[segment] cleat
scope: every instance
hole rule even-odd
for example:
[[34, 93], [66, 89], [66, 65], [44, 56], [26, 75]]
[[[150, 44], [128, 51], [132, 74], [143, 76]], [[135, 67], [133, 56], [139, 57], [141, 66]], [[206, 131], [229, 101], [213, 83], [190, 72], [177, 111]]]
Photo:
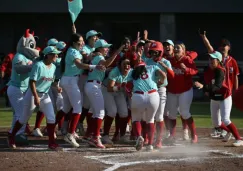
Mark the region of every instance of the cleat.
[[101, 140], [103, 144], [106, 144], [113, 145], [113, 143], [110, 139], [108, 135], [106, 135], [102, 137]]
[[92, 137], [89, 142], [90, 145], [97, 148], [102, 148], [102, 149], [106, 148], [102, 143], [100, 137]]
[[243, 140], [236, 140], [232, 145], [236, 147], [238, 147], [243, 146]]
[[43, 137], [43, 135], [40, 129], [38, 128], [37, 128], [33, 130], [32, 135], [36, 137]]
[[146, 148], [146, 149], [148, 152], [153, 151], [153, 146], [152, 145], [148, 145]]
[[136, 142], [136, 143], [135, 147], [137, 151], [141, 150], [143, 146], [144, 142], [144, 138], [141, 136], [139, 136]]
[[183, 132], [183, 140], [189, 140], [190, 138], [189, 139], [188, 129], [184, 129]]
[[9, 133], [8, 132], [7, 144], [8, 142], [8, 147], [11, 149], [16, 149], [15, 140], [15, 138]]
[[63, 151], [63, 148], [58, 145], [59, 144], [54, 143], [53, 144], [49, 144], [48, 147], [50, 150], [57, 151]]
[[194, 144], [198, 143], [198, 136], [196, 135], [194, 135], [193, 139], [191, 141], [192, 144]]
[[67, 133], [64, 137], [64, 140], [73, 146], [73, 147], [78, 148], [79, 146], [79, 144], [77, 143], [73, 134], [68, 133], [68, 135]]
[[232, 133], [228, 132], [224, 137], [225, 138], [221, 141], [225, 142], [228, 142], [232, 137]]

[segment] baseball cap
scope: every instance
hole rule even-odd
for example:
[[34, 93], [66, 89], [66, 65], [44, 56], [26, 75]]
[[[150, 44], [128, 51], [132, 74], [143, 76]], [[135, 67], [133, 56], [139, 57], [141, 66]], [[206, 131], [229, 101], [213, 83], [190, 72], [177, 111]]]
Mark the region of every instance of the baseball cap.
[[57, 39], [53, 38], [52, 38], [48, 40], [47, 45], [48, 46], [56, 46], [57, 42], [58, 43]]
[[47, 46], [43, 51], [44, 56], [45, 55], [50, 54], [60, 54], [61, 52], [62, 51], [58, 51], [55, 47], [51, 46]]
[[222, 61], [222, 54], [220, 52], [216, 51], [212, 53], [209, 53], [209, 55], [211, 58], [218, 59], [221, 63]]
[[108, 44], [104, 39], [100, 39], [96, 41], [94, 47], [97, 48], [108, 48], [113, 44]]
[[168, 39], [167, 40], [163, 42], [164, 43], [162, 44], [167, 43], [171, 45], [174, 46], [174, 44], [172, 40]]
[[94, 30], [90, 30], [90, 31], [86, 33], [86, 40], [90, 37], [94, 36], [98, 36], [98, 37], [102, 36], [102, 33], [100, 32], [98, 32]]
[[220, 46], [231, 46], [231, 44], [229, 40], [227, 39], [221, 39]]
[[56, 44], [56, 48], [59, 50], [63, 50], [66, 46], [66, 43], [62, 41], [60, 41]]

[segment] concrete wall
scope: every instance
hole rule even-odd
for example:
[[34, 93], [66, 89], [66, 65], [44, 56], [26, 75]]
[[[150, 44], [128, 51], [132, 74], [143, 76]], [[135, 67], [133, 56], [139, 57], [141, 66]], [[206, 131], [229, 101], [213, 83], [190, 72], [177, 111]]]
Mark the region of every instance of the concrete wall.
[[[233, 1], [225, 0], [164, 0], [110, 0], [83, 0], [83, 5], [84, 7], [83, 12], [93, 13], [96, 12], [114, 12], [139, 13], [144, 12], [149, 13], [154, 12], [183, 13], [187, 12], [192, 13], [203, 13], [207, 12], [216, 13], [243, 13], [243, 0], [231, 0]], [[67, 0], [0, 0], [0, 13], [10, 13], [14, 12], [19, 13], [44, 13], [67, 13]]]

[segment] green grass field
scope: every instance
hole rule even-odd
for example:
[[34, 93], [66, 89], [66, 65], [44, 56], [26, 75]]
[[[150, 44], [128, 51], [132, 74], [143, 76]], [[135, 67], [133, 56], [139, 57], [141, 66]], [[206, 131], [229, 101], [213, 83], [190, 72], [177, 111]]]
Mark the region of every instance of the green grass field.
[[[191, 108], [191, 112], [194, 118], [197, 127], [206, 127], [211, 128], [212, 126], [212, 124], [210, 116], [210, 107], [209, 103], [204, 103], [196, 102], [192, 104]], [[11, 123], [12, 117], [12, 112], [10, 109], [2, 108], [4, 107], [0, 108], [0, 127], [9, 127]], [[243, 113], [234, 108], [233, 107], [231, 114], [231, 118], [238, 128], [243, 128]], [[33, 125], [34, 123], [36, 114], [33, 114], [30, 120], [30, 125]], [[177, 125], [181, 127], [181, 123], [179, 118], [178, 116], [178, 120]], [[43, 125], [45, 125], [45, 122], [43, 122]]]

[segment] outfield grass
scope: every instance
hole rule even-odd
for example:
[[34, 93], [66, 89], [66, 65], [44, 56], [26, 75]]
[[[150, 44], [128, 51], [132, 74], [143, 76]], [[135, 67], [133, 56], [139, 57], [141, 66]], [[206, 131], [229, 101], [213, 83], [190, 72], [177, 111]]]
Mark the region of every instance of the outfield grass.
[[[194, 118], [197, 127], [207, 127], [211, 128], [212, 126], [212, 124], [210, 114], [210, 108], [209, 103], [204, 103], [206, 102], [200, 103], [201, 102], [197, 103], [196, 102], [192, 104], [191, 108], [191, 112]], [[0, 126], [3, 127], [3, 126], [6, 127], [10, 126], [12, 118], [12, 114], [11, 110], [7, 110], [4, 108], [0, 108]], [[233, 107], [231, 114], [231, 118], [238, 128], [243, 128], [243, 113], [234, 108]], [[33, 114], [33, 115], [30, 120], [30, 125], [33, 125], [34, 123], [36, 114]], [[178, 120], [177, 125], [180, 126], [181, 126], [180, 118], [178, 116]], [[43, 125], [45, 125], [45, 121], [44, 120]]]

